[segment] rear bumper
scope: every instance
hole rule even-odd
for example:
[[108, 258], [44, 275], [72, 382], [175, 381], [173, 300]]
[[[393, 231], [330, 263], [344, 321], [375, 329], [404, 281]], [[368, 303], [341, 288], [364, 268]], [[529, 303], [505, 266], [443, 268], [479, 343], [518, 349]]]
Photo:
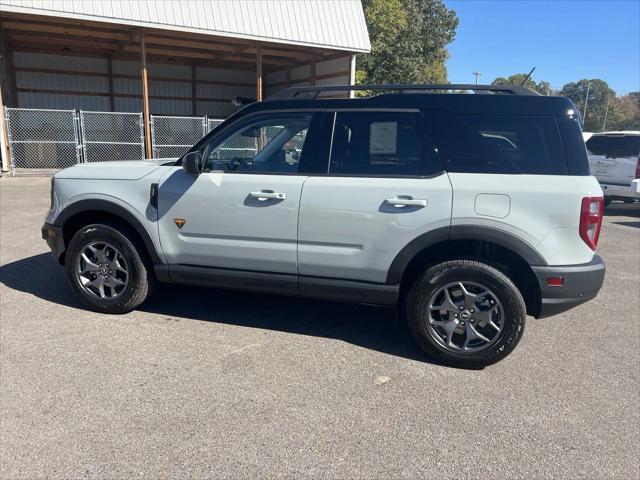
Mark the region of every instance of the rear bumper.
[[46, 242], [56, 260], [60, 262], [65, 249], [62, 227], [46, 223], [42, 227], [41, 231], [42, 233], [42, 237]]
[[[552, 267], [532, 267], [539, 283], [541, 294], [541, 303], [540, 312], [537, 318], [542, 318], [558, 314], [595, 298], [603, 284], [606, 269], [602, 258], [595, 254], [593, 259], [589, 264]], [[548, 286], [547, 277], [564, 277], [564, 286]]]
[[635, 180], [628, 185], [629, 186], [601, 183], [601, 187], [603, 191], [605, 197], [633, 198], [640, 198], [640, 184]]

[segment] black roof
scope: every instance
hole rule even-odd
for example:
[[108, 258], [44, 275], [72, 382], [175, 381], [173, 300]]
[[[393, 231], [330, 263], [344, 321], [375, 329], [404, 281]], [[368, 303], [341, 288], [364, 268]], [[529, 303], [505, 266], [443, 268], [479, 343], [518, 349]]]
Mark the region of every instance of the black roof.
[[[305, 87], [290, 88], [279, 92], [265, 101], [253, 103], [242, 110], [242, 114], [272, 110], [353, 108], [358, 109], [376, 108], [425, 109], [440, 109], [462, 114], [557, 115], [566, 115], [568, 110], [576, 108], [569, 98], [556, 96], [542, 96], [524, 87], [514, 86], [468, 85], [360, 85], [355, 86]], [[347, 92], [351, 90], [381, 91], [386, 93], [363, 98], [323, 98], [322, 92]], [[464, 93], [459, 91], [471, 91], [476, 93]], [[440, 93], [445, 91], [453, 93]]]

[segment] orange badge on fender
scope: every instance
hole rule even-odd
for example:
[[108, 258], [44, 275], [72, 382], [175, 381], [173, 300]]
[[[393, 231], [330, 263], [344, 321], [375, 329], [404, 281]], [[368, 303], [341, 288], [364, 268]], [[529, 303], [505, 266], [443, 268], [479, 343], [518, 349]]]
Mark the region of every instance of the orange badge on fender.
[[183, 227], [187, 220], [183, 218], [174, 218], [174, 222], [180, 230]]

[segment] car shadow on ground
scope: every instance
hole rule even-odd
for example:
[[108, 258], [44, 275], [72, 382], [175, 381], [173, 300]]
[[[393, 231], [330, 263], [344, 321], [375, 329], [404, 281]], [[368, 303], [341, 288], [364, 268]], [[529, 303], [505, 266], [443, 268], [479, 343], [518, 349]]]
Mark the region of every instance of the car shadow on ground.
[[[153, 296], [138, 310], [164, 316], [171, 320], [179, 318], [272, 330], [296, 334], [337, 339], [361, 347], [413, 360], [432, 363], [416, 345], [405, 323], [398, 318], [394, 310], [353, 304], [310, 300], [292, 297], [276, 296], [227, 290], [161, 284]], [[74, 295], [63, 270], [47, 252], [0, 266], [0, 282], [9, 288], [30, 294], [49, 302], [80, 309], [84, 308]]]
[[617, 202], [613, 202], [605, 208], [604, 215], [610, 217], [618, 216], [631, 217], [636, 217], [640, 218], [640, 203], [637, 202], [632, 204], [628, 203]]

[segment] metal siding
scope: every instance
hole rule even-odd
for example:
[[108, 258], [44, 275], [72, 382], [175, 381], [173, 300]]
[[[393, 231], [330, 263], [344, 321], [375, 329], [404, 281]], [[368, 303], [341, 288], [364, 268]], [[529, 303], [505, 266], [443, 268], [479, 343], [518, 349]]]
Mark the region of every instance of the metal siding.
[[101, 73], [108, 73], [108, 63], [106, 59], [60, 55], [16, 51], [13, 58], [15, 67], [23, 67], [57, 69], [73, 71], [79, 71]]
[[329, 75], [338, 72], [348, 72], [350, 69], [350, 57], [343, 57], [339, 58], [316, 63], [316, 75]]
[[328, 2], [321, 0], [220, 0], [213, 2], [194, 0], [174, 0], [158, 1], [134, 0], [128, 1], [118, 0], [84, 1], [0, 0], [0, 9], [7, 11], [64, 17], [177, 30], [224, 36], [297, 44], [362, 52], [369, 52], [370, 45], [362, 6], [360, 0], [336, 0]]

